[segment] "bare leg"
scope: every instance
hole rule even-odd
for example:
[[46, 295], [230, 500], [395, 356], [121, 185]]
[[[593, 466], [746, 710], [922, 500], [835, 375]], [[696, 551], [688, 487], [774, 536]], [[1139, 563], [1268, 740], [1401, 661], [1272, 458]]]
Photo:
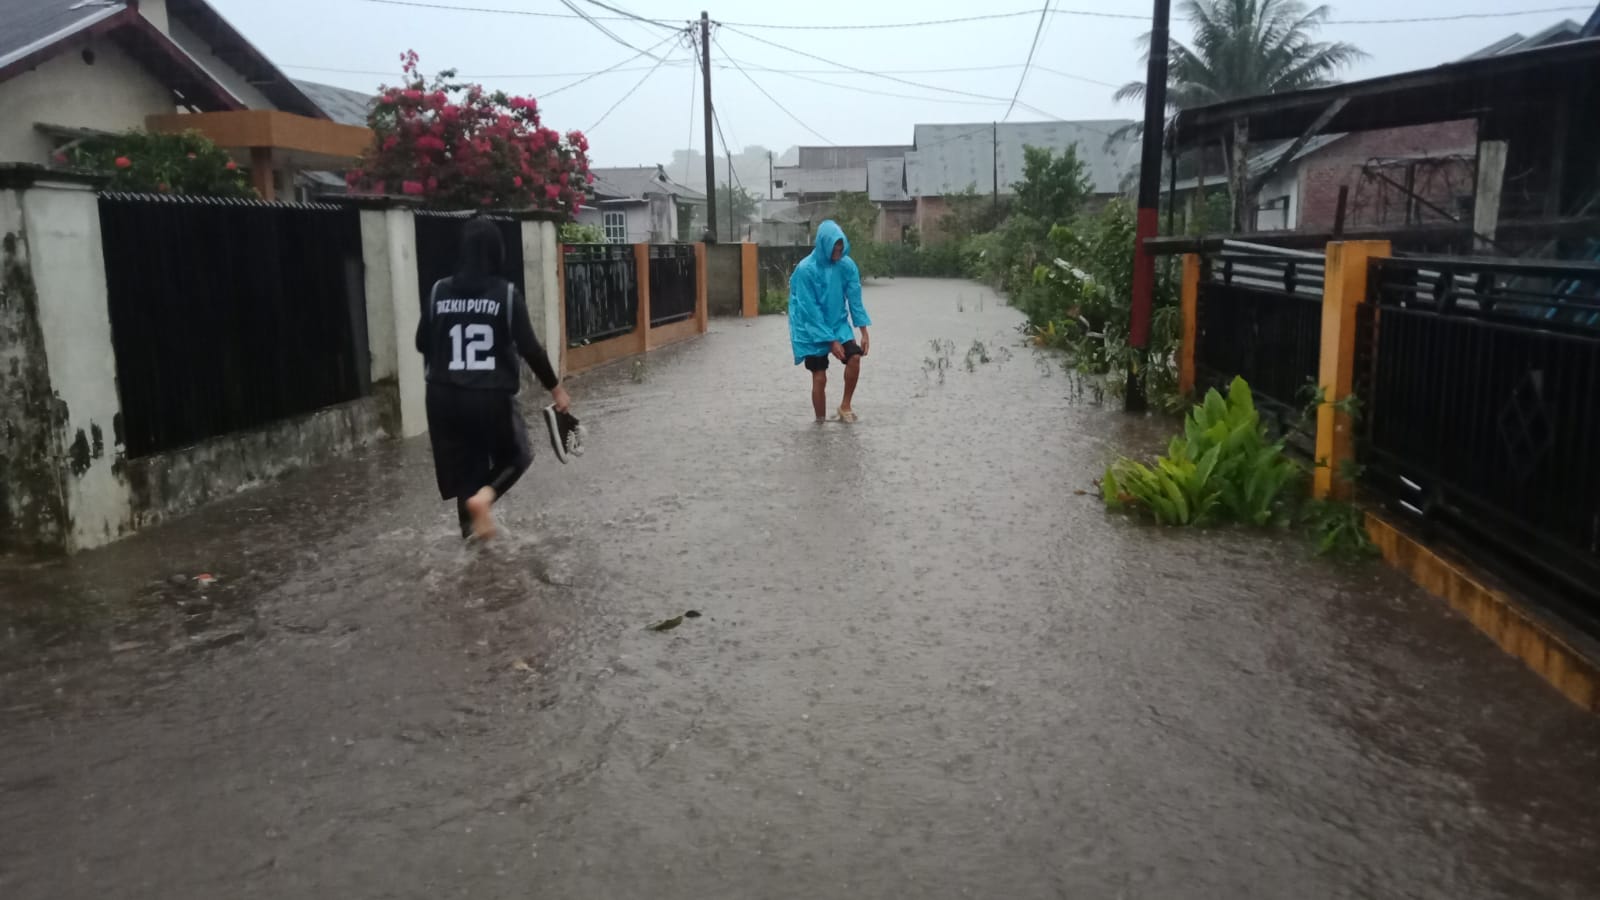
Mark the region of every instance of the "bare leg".
[[495, 489], [486, 486], [465, 501], [464, 505], [471, 519], [473, 536], [480, 540], [490, 540], [496, 535], [496, 526], [493, 515], [492, 507], [496, 497]]
[[825, 371], [812, 372], [813, 387], [812, 396], [814, 411], [818, 421], [825, 421], [827, 416], [826, 388], [827, 384], [827, 376]]
[[860, 373], [861, 356], [854, 356], [846, 363], [844, 378], [844, 396], [840, 409], [842, 413], [852, 412], [852, 401]]

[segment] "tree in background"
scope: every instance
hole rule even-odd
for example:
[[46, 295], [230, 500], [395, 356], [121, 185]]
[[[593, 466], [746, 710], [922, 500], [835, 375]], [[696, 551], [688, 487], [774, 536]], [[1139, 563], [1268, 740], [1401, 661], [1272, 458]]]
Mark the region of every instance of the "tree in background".
[[244, 198], [257, 197], [245, 173], [222, 149], [198, 132], [190, 131], [177, 134], [165, 134], [136, 130], [122, 134], [88, 138], [55, 157], [55, 164], [105, 174], [109, 180], [107, 188], [112, 191], [198, 195]]
[[1050, 148], [1024, 147], [1024, 178], [1015, 184], [1017, 212], [1043, 222], [1065, 222], [1078, 215], [1093, 190], [1085, 166], [1078, 157], [1076, 145], [1068, 146], [1058, 157]]
[[535, 99], [487, 91], [479, 84], [454, 83], [455, 70], [443, 70], [430, 82], [420, 72], [415, 51], [402, 55], [404, 82], [400, 87], [383, 87], [368, 120], [376, 139], [359, 166], [347, 176], [353, 190], [371, 193], [398, 193], [416, 197], [431, 205], [464, 208], [531, 208], [561, 212], [574, 218], [594, 177], [589, 172], [587, 139], [577, 130], [564, 135], [543, 126]]
[[[1170, 47], [1168, 107], [1178, 110], [1241, 98], [1299, 90], [1331, 83], [1338, 72], [1365, 55], [1356, 46], [1341, 42], [1319, 42], [1313, 35], [1326, 21], [1331, 10], [1326, 4], [1311, 8], [1299, 0], [1182, 0], [1180, 13], [1194, 24], [1195, 34], [1192, 47], [1174, 39]], [[1247, 132], [1242, 121], [1235, 125], [1229, 186], [1233, 200], [1235, 228], [1242, 228], [1244, 211], [1248, 208]], [[1131, 82], [1115, 94], [1117, 100], [1143, 100], [1144, 82]]]
[[729, 219], [723, 225], [724, 236], [729, 240], [734, 241], [743, 240], [743, 226], [759, 217], [759, 202], [756, 196], [742, 187], [726, 185], [721, 186], [717, 199], [719, 220], [725, 218]]

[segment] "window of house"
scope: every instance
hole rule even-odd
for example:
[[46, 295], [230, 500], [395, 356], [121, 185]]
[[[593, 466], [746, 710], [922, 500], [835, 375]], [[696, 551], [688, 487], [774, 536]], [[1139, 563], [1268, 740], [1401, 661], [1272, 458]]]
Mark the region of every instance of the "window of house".
[[603, 224], [606, 242], [622, 244], [627, 242], [627, 228], [625, 212], [617, 211], [606, 211], [603, 215]]

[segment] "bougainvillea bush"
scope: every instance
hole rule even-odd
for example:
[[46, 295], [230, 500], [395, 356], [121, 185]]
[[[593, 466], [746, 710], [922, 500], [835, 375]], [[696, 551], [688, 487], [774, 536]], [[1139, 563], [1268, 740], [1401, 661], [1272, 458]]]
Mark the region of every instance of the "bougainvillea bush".
[[108, 178], [107, 190], [142, 193], [164, 193], [249, 198], [257, 197], [245, 173], [222, 149], [198, 132], [190, 131], [177, 134], [163, 134], [137, 130], [120, 134], [91, 137], [56, 155], [53, 161], [58, 165], [105, 174]]
[[587, 156], [588, 142], [581, 132], [560, 133], [543, 125], [535, 99], [486, 91], [481, 85], [456, 83], [453, 69], [441, 72], [430, 81], [421, 74], [416, 52], [402, 55], [404, 83], [397, 87], [383, 86], [368, 119], [376, 139], [358, 167], [347, 175], [352, 190], [358, 193], [410, 195], [432, 206], [456, 208], [530, 208], [557, 211], [574, 218], [592, 180]]

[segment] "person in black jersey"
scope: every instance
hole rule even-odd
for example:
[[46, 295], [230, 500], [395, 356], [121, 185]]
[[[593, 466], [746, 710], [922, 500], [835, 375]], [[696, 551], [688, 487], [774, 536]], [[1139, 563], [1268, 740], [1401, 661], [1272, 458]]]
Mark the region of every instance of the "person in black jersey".
[[524, 422], [516, 406], [521, 360], [525, 360], [551, 397], [556, 411], [567, 412], [571, 402], [533, 328], [524, 298], [511, 282], [503, 277], [505, 250], [499, 230], [490, 220], [475, 218], [465, 224], [455, 275], [437, 282], [423, 300], [415, 347], [424, 356], [426, 376], [426, 411], [440, 497], [456, 500], [463, 537], [493, 538], [496, 527], [491, 506], [517, 482], [533, 459]]

